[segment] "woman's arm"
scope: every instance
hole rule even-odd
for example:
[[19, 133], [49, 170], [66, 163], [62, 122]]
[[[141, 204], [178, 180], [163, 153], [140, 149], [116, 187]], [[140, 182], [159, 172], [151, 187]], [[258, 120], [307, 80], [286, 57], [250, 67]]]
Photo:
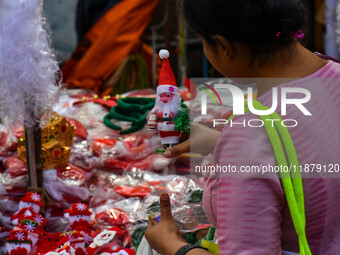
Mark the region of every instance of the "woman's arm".
[[170, 148], [165, 152], [164, 156], [168, 158], [176, 157], [181, 154], [189, 152], [198, 153], [203, 155], [207, 155], [213, 152], [221, 133], [217, 131], [207, 127], [201, 124], [196, 123], [192, 123], [190, 130], [190, 139], [188, 139], [188, 136], [181, 139], [182, 140], [180, 144], [176, 146]]

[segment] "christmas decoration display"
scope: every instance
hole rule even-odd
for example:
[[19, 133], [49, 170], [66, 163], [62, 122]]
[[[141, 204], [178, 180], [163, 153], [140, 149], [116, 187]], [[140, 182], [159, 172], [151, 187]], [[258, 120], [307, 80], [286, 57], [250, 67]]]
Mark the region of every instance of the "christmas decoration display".
[[160, 75], [159, 82], [157, 89], [157, 97], [155, 106], [148, 115], [147, 121], [149, 130], [158, 130], [162, 141], [163, 148], [166, 149], [179, 143], [179, 138], [181, 134], [181, 131], [189, 131], [188, 127], [189, 123], [188, 111], [182, 110], [180, 97], [175, 77], [171, 68], [169, 60], [169, 52], [166, 50], [161, 50], [159, 55], [163, 62]]
[[[161, 154], [156, 154], [155, 150], [161, 145], [161, 139], [157, 134], [143, 129], [132, 134], [124, 135], [105, 127], [103, 120], [108, 110], [98, 103], [88, 102], [73, 104], [78, 99], [73, 96], [64, 95], [61, 104], [54, 109], [67, 120], [71, 118], [75, 127], [74, 142], [72, 146], [61, 141], [62, 146], [69, 146], [71, 153], [69, 163], [66, 167], [44, 170], [44, 186], [49, 197], [43, 204], [40, 194], [26, 191], [27, 183], [27, 165], [17, 156], [16, 145], [22, 136], [23, 129], [6, 130], [0, 126], [11, 145], [2, 147], [3, 155], [0, 173], [0, 246], [7, 247], [7, 241], [10, 231], [26, 231], [27, 240], [31, 240], [29, 254], [35, 255], [50, 254], [73, 254], [77, 255], [88, 254], [94, 251], [98, 254], [134, 254], [144, 234], [148, 221], [148, 216], [158, 211], [157, 202], [161, 193], [165, 191], [169, 193], [173, 204], [176, 209], [173, 213], [182, 228], [194, 230], [200, 223], [207, 224], [205, 217], [201, 213], [201, 180], [190, 177], [174, 175], [179, 171], [185, 173], [183, 168], [188, 166], [179, 159], [173, 160], [167, 159]], [[114, 238], [103, 245], [104, 234], [100, 235], [103, 231], [115, 231]], [[130, 128], [131, 122], [117, 121], [115, 123], [124, 130]], [[134, 92], [132, 96], [154, 97], [156, 95]], [[44, 217], [38, 213], [44, 207], [46, 213]], [[188, 233], [187, 235], [193, 240], [194, 234]], [[66, 123], [58, 119], [56, 123]], [[207, 118], [203, 122], [210, 123]], [[193, 212], [195, 220], [192, 224]], [[190, 200], [192, 206], [187, 205]], [[179, 105], [183, 103], [179, 99]]]
[[[3, 121], [0, 125], [0, 250], [9, 255], [90, 255], [94, 254], [111, 255], [134, 255], [143, 237], [151, 215], [159, 211], [159, 195], [167, 191], [175, 208], [173, 215], [185, 237], [193, 243], [198, 242], [210, 226], [202, 210], [202, 179], [176, 175], [188, 173], [187, 162], [168, 159], [155, 151], [161, 144], [165, 149], [178, 144], [181, 133], [190, 131], [189, 104], [190, 92], [179, 89], [169, 63], [169, 52], [163, 49], [159, 55], [163, 63], [156, 95], [152, 89], [132, 91], [122, 95], [100, 97], [88, 91], [67, 91], [61, 95], [58, 80], [58, 66], [50, 46], [48, 35], [44, 29], [45, 21], [42, 17], [42, 0], [2, 0], [0, 11], [0, 116]], [[32, 134], [41, 131], [42, 168], [32, 163], [32, 154], [26, 146], [39, 139], [32, 139]], [[39, 167], [40, 190], [32, 182], [31, 173]], [[214, 116], [193, 120], [209, 124]], [[17, 121], [26, 127], [7, 125], [7, 120]], [[158, 135], [146, 129], [158, 131]], [[120, 85], [125, 88], [124, 79]]]

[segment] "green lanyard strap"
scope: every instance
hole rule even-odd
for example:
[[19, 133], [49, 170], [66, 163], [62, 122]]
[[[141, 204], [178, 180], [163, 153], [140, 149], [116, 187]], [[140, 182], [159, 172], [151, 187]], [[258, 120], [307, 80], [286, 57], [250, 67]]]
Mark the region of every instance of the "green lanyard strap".
[[[303, 187], [298, 158], [293, 141], [287, 128], [282, 125], [282, 119], [275, 111], [273, 114], [262, 116], [258, 116], [264, 123], [265, 128], [271, 143], [275, 156], [277, 165], [288, 168], [291, 172], [280, 171], [281, 180], [295, 229], [297, 233], [300, 247], [300, 255], [311, 255], [311, 252], [308, 243], [305, 230], [306, 226], [306, 222], [304, 202], [304, 196]], [[261, 103], [253, 99], [253, 105], [256, 110], [268, 110], [269, 108], [261, 104]], [[250, 113], [248, 106], [247, 101], [245, 101], [245, 111]], [[235, 115], [231, 115], [228, 122], [235, 117]], [[289, 166], [287, 163], [286, 154], [287, 155]], [[269, 122], [266, 120], [273, 120]]]

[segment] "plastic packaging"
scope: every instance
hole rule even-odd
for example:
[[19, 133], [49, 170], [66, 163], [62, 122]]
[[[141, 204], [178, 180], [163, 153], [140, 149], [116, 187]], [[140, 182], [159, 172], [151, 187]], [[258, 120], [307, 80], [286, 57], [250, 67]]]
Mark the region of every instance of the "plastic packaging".
[[0, 126], [0, 156], [8, 156], [13, 155], [17, 148], [18, 142], [17, 138], [13, 133], [12, 131], [8, 129], [1, 125]]
[[3, 162], [4, 167], [7, 169], [11, 177], [14, 178], [25, 175], [29, 172], [28, 171], [26, 163], [21, 160], [17, 157], [7, 157]]
[[136, 255], [160, 255], [159, 253], [152, 249], [148, 242], [147, 241], [145, 237], [144, 236], [138, 248]]
[[83, 170], [73, 166], [70, 166], [65, 169], [53, 170], [44, 170], [44, 186], [49, 195], [54, 199], [55, 203], [63, 205], [65, 207], [69, 207], [76, 202], [86, 201], [90, 198], [90, 193], [86, 184], [86, 172]]
[[12, 178], [10, 173], [7, 169], [4, 173], [0, 174], [0, 195], [6, 195], [17, 196], [24, 195], [26, 192], [26, 188], [28, 185], [28, 177], [27, 175], [23, 175], [13, 178]]
[[85, 141], [78, 142], [73, 144], [73, 146], [71, 150], [70, 163], [78, 167], [79, 167], [86, 172], [87, 181], [88, 180], [90, 179], [93, 173], [94, 168], [97, 166], [99, 159], [97, 156], [93, 155], [93, 152], [91, 146], [91, 141], [89, 140], [83, 140]]

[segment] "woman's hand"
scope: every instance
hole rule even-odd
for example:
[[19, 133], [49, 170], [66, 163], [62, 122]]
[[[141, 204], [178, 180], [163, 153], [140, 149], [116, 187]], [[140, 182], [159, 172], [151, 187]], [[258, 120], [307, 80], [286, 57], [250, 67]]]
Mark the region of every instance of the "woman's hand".
[[191, 127], [190, 139], [188, 134], [182, 135], [180, 139], [181, 143], [173, 147], [170, 147], [164, 154], [165, 157], [170, 158], [176, 157], [181, 154], [190, 152], [197, 153], [204, 155], [208, 155], [208, 154], [212, 153], [220, 136], [220, 132], [207, 127], [201, 124], [193, 123]]
[[165, 255], [173, 255], [183, 246], [187, 244], [181, 236], [180, 232], [176, 223], [172, 216], [171, 211], [171, 207], [169, 195], [167, 193], [163, 193], [160, 198], [160, 203], [161, 219], [159, 223], [150, 223], [150, 224], [145, 234], [145, 236], [151, 247], [158, 252]]

